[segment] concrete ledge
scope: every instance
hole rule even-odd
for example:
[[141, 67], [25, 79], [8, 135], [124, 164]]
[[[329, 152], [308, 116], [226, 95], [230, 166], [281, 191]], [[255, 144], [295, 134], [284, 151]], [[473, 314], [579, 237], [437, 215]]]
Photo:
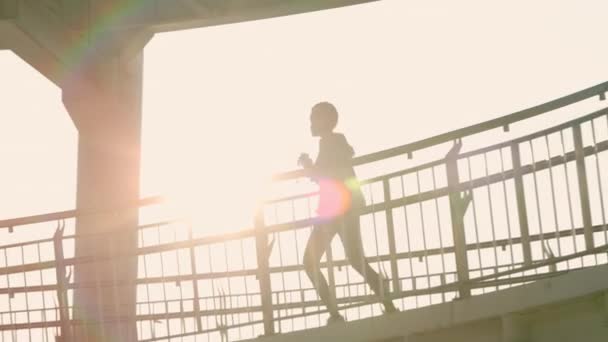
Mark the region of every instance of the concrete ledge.
[[544, 280], [518, 287], [447, 303], [440, 304], [409, 311], [350, 322], [343, 324], [324, 327], [266, 337], [261, 337], [252, 341], [265, 342], [334, 341], [338, 338], [347, 341], [384, 341], [401, 340], [405, 337], [446, 328], [454, 327], [473, 322], [491, 319], [500, 319], [512, 313], [518, 313], [587, 296], [603, 294], [608, 288], [608, 264], [582, 270], [578, 270], [559, 277]]

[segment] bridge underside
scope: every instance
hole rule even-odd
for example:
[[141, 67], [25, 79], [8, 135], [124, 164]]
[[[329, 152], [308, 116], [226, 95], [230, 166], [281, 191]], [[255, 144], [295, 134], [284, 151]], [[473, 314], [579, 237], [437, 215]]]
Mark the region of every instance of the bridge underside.
[[565, 275], [517, 287], [488, 294], [389, 315], [385, 315], [362, 320], [268, 337], [263, 337], [249, 341], [268, 342], [348, 341], [353, 342], [389, 341], [418, 342], [466, 342], [514, 342], [533, 341], [537, 342], [574, 341], [603, 342], [608, 339], [608, 265], [570, 272]]

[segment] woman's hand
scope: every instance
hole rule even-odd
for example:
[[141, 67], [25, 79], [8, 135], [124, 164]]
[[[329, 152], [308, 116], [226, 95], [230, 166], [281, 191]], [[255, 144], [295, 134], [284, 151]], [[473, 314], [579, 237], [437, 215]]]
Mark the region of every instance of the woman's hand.
[[308, 154], [306, 153], [302, 153], [298, 159], [298, 165], [304, 168], [309, 168], [313, 166], [313, 164], [312, 160]]

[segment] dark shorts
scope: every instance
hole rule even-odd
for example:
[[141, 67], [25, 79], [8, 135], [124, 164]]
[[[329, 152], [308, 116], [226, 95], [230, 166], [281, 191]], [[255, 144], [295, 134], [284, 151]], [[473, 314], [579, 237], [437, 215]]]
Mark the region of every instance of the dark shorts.
[[331, 219], [322, 220], [314, 226], [308, 243], [310, 247], [317, 249], [314, 254], [320, 256], [326, 252], [331, 246], [331, 242], [336, 235], [339, 235], [344, 247], [345, 253], [350, 262], [360, 262], [364, 259], [360, 227], [359, 215], [353, 211], [350, 211], [345, 214]]

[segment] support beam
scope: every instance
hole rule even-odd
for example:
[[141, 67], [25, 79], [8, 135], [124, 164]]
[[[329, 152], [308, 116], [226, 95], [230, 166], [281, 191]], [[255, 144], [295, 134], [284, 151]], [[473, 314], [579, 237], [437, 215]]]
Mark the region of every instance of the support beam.
[[[131, 60], [124, 59], [119, 56], [105, 56], [65, 81], [63, 89], [63, 101], [79, 132], [77, 210], [97, 211], [127, 206], [139, 200], [139, 186], [143, 52]], [[110, 288], [91, 286], [78, 288], [74, 293], [74, 319], [87, 321], [88, 325], [80, 326], [74, 333], [75, 341], [107, 341], [129, 342], [136, 340], [136, 329], [134, 321], [136, 295], [137, 259], [131, 255], [137, 246], [137, 232], [134, 228], [138, 223], [138, 209], [103, 212], [78, 218], [76, 224], [76, 235], [75, 256], [97, 259], [111, 254], [113, 260], [75, 266], [75, 283], [97, 283], [101, 280], [108, 281], [120, 280], [128, 283]]]
[[18, 27], [12, 20], [0, 20], [0, 49], [10, 49], [18, 56], [46, 77], [57, 86], [61, 85], [58, 71], [63, 69], [62, 64], [57, 57]]
[[449, 198], [452, 227], [456, 264], [457, 276], [458, 280], [462, 285], [459, 286], [459, 299], [467, 298], [471, 296], [471, 291], [470, 287], [467, 283], [469, 279], [469, 271], [465, 228], [464, 223], [464, 217], [471, 199], [472, 194], [465, 194], [464, 196], [457, 190], [460, 184], [458, 168], [458, 155], [462, 146], [462, 142], [458, 141], [453, 146], [446, 156], [446, 168], [449, 191]]
[[[257, 20], [372, 2], [377, 0], [175, 0], [61, 0], [0, 0], [0, 26], [5, 25], [4, 21], [10, 22], [9, 34], [0, 27], [0, 48], [14, 49], [17, 54], [58, 85], [76, 69], [84, 66], [98, 55], [119, 48], [113, 53], [121, 53], [128, 47], [137, 54], [156, 32], [171, 31]], [[11, 42], [8, 47], [2, 42]]]
[[81, 0], [64, 0], [60, 2], [53, 0], [0, 0], [0, 48], [11, 49], [18, 55], [57, 85], [62, 86], [64, 79], [74, 72], [90, 63], [99, 55], [124, 54], [129, 50], [131, 55], [137, 55], [152, 37], [154, 33], [146, 27], [140, 26], [130, 29], [115, 26], [120, 21], [99, 22], [105, 18], [94, 18], [89, 16], [87, 1]]
[[[144, 25], [156, 32], [164, 32], [220, 25], [278, 17], [323, 10], [379, 1], [377, 0], [265, 0], [261, 1], [241, 0], [213, 0], [209, 1], [181, 0], [154, 0], [155, 11], [146, 11], [143, 7], [141, 12], [147, 14], [124, 21], [116, 26], [126, 25]], [[145, 8], [152, 7], [149, 1]], [[192, 9], [197, 6], [199, 10]]]
[[13, 19], [16, 17], [17, 13], [17, 0], [0, 0], [0, 20]]

